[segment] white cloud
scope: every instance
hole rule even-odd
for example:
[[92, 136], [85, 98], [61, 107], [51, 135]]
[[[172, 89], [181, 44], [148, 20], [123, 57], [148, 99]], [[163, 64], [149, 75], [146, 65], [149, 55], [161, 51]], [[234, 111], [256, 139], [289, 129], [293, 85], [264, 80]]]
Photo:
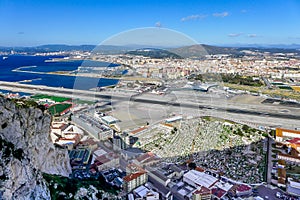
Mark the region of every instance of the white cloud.
[[248, 37], [253, 38], [257, 37], [257, 34], [248, 34]]
[[227, 35], [230, 37], [238, 37], [242, 35], [244, 33], [232, 33]]
[[216, 17], [225, 17], [229, 15], [229, 12], [222, 12], [220, 13], [213, 13], [213, 16]]
[[249, 12], [245, 9], [244, 9], [239, 12], [243, 13], [245, 13]]
[[198, 14], [196, 15], [192, 15], [185, 17], [184, 17], [180, 20], [183, 22], [193, 20], [199, 20], [203, 19], [207, 17], [207, 15]]

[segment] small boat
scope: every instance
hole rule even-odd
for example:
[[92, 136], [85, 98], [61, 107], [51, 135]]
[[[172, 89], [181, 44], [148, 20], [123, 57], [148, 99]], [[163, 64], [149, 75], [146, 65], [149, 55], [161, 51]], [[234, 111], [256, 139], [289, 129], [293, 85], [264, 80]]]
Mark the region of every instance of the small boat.
[[4, 60], [8, 59], [8, 57], [5, 57], [5, 56], [1, 58]]

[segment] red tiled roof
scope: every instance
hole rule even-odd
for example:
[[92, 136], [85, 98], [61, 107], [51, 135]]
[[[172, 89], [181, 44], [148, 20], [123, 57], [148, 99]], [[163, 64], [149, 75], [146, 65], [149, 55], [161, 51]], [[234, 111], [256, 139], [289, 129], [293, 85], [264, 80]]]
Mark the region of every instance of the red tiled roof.
[[243, 184], [242, 184], [238, 185], [238, 187], [236, 189], [237, 192], [242, 192], [246, 191], [251, 190], [251, 187], [247, 185]]
[[141, 176], [147, 172], [138, 172], [136, 173], [134, 173], [126, 176], [122, 179], [126, 182], [129, 182]]
[[161, 160], [157, 157], [152, 157], [148, 159], [144, 162], [142, 163], [148, 162], [146, 163], [150, 163], [152, 161], [157, 161]]
[[226, 191], [222, 189], [218, 188], [213, 188], [212, 190], [212, 194], [220, 199], [221, 198], [226, 194]]
[[213, 192], [211, 190], [203, 186], [201, 188], [195, 191], [194, 190], [194, 194], [207, 195], [211, 194]]
[[140, 162], [149, 158], [153, 156], [153, 153], [152, 152], [148, 152], [138, 157], [137, 160], [138, 161]]
[[80, 144], [85, 145], [93, 145], [97, 144], [97, 142], [90, 138], [91, 139], [84, 140], [86, 141], [81, 141]]
[[105, 158], [98, 158], [100, 157], [96, 158], [99, 162], [99, 165], [101, 163], [102, 164], [106, 163], [110, 161], [108, 158], [104, 157]]
[[135, 134], [144, 130], [148, 128], [147, 126], [143, 127], [142, 127], [135, 130], [131, 131], [131, 134]]
[[294, 138], [290, 140], [287, 140], [287, 142], [294, 144], [300, 144], [300, 138]]
[[145, 170], [141, 167], [140, 166], [133, 163], [129, 164], [128, 163], [127, 167], [130, 171], [139, 172], [145, 172]]
[[172, 125], [167, 123], [163, 123], [162, 125], [173, 128], [175, 126]]
[[195, 169], [197, 171], [202, 172], [206, 171], [202, 168], [197, 166]]

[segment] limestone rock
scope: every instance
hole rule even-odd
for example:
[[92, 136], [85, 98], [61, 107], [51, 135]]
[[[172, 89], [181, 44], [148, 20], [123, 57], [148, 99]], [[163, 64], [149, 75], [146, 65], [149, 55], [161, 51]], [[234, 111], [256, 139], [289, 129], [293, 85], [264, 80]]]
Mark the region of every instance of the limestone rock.
[[50, 133], [50, 128], [51, 116], [42, 112], [40, 109], [34, 108], [18, 108], [15, 103], [10, 100], [0, 97], [0, 160], [0, 199], [50, 199], [50, 193], [46, 183], [41, 174], [44, 173], [67, 176], [71, 173], [71, 169], [67, 150], [56, 148], [51, 141], [49, 133]]

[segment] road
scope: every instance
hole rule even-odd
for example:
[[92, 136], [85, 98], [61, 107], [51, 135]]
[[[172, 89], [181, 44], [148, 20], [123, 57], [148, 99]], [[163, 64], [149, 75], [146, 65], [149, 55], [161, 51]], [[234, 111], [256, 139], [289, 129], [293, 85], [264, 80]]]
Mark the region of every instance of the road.
[[266, 174], [267, 178], [266, 176], [267, 185], [270, 186], [271, 182], [271, 173], [273, 165], [272, 164], [272, 144], [273, 138], [268, 137], [267, 140], [268, 138], [267, 146], [268, 144], [267, 149], [267, 159]]
[[281, 191], [278, 189], [272, 189], [267, 187], [263, 185], [262, 185], [257, 188], [258, 194], [261, 197], [266, 200], [278, 200], [280, 199], [276, 197], [276, 193]]

